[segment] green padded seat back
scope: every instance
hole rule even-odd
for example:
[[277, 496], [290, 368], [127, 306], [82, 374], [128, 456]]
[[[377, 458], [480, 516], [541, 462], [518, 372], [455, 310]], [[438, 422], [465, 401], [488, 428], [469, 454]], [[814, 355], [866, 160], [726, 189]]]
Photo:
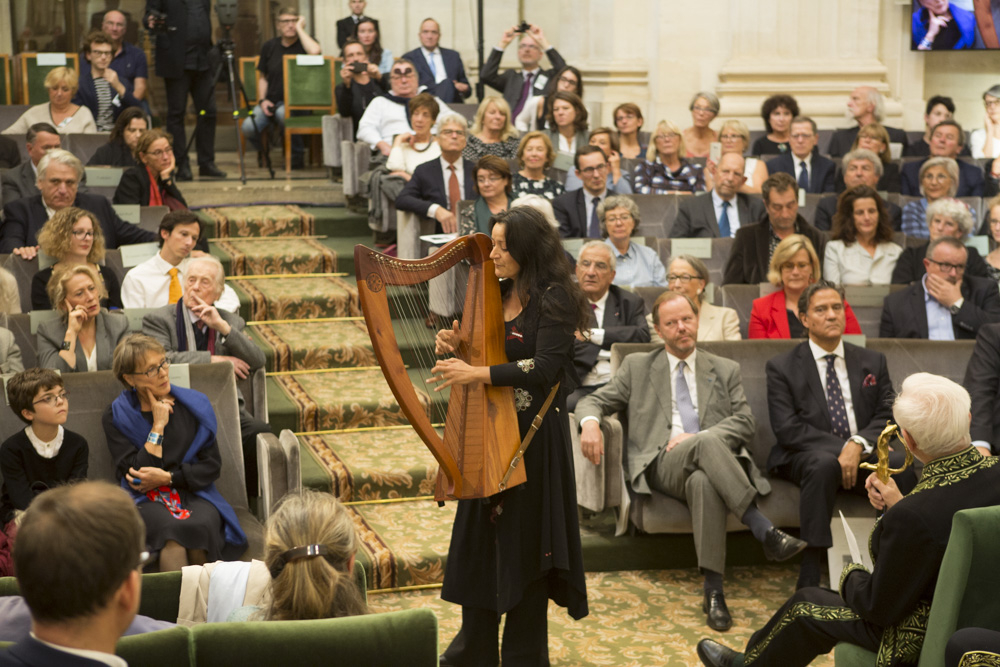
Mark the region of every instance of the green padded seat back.
[[[37, 64], [37, 54], [23, 54], [22, 59], [22, 71], [27, 73], [27, 84], [26, 89], [22, 91], [22, 103], [32, 105], [44, 103], [49, 101], [48, 92], [44, 84], [45, 78], [49, 72], [58, 66], [41, 65]], [[67, 62], [66, 66], [74, 69], [79, 73], [77, 54], [66, 54]]]
[[[173, 628], [120, 638], [116, 646], [116, 654], [126, 660], [129, 665], [148, 667], [183, 667], [196, 664], [193, 659], [192, 632], [188, 627], [177, 626]], [[215, 664], [226, 664], [221, 662]]]
[[333, 71], [336, 67], [332, 58], [324, 58], [322, 65], [297, 66], [295, 56], [285, 56], [284, 64], [285, 68], [285, 99], [286, 109], [301, 107], [331, 107], [335, 106], [334, 90], [331, 84]]
[[288, 116], [285, 120], [285, 128], [321, 128], [322, 117], [328, 113], [325, 111], [314, 111], [311, 115], [293, 116]]
[[250, 106], [257, 104], [257, 73], [256, 69], [259, 57], [245, 57], [239, 59], [240, 69], [240, 75], [247, 97], [247, 101]]

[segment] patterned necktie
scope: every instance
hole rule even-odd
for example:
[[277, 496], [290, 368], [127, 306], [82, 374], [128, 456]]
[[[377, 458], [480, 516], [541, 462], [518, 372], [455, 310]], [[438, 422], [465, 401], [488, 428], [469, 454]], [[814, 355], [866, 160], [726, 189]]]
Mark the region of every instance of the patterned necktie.
[[799, 188], [806, 190], [808, 193], [809, 187], [809, 177], [808, 168], [806, 163], [803, 159], [800, 163], [801, 171], [798, 180], [798, 184]]
[[530, 96], [531, 96], [532, 88], [533, 73], [529, 73], [524, 76], [525, 79], [520, 96], [512, 113], [512, 118], [516, 118], [519, 114]]
[[170, 269], [168, 272], [170, 276], [168, 303], [172, 305], [177, 303], [182, 298], [183, 294], [181, 284], [178, 277], [179, 269], [175, 267]]
[[597, 239], [601, 238], [600, 224], [597, 211], [600, 201], [600, 197], [594, 197], [592, 200], [592, 209], [588, 231], [588, 238]]
[[834, 364], [836, 359], [836, 355], [830, 354], [824, 357], [827, 362], [826, 385], [828, 400], [828, 407], [831, 419], [832, 433], [846, 440], [851, 436], [847, 412], [841, 386], [839, 382]]
[[719, 223], [720, 234], [721, 238], [729, 238], [731, 235], [730, 223], [728, 213], [728, 209], [731, 204], [727, 201], [722, 201], [722, 211]]
[[697, 412], [694, 407], [692, 399], [684, 373], [686, 365], [685, 361], [680, 361], [677, 367], [675, 385], [676, 401], [682, 424], [685, 433], [695, 434], [699, 432], [699, 420]]
[[591, 302], [590, 306], [592, 311], [590, 318], [591, 328], [597, 328], [598, 324], [596, 316], [597, 304]]
[[449, 179], [449, 203], [451, 212], [457, 217], [458, 213], [458, 203], [461, 198], [461, 192], [457, 175], [455, 164], [451, 164], [447, 167], [451, 172]]

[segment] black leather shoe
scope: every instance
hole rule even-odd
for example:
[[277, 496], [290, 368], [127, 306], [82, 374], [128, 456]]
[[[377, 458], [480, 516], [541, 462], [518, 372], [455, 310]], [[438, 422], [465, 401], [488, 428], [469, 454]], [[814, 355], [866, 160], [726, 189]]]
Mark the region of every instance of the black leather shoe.
[[773, 526], [767, 533], [763, 546], [764, 553], [767, 559], [773, 561], [784, 561], [798, 554], [808, 546], [807, 542], [792, 536]]
[[193, 181], [193, 176], [189, 164], [179, 166], [174, 176], [174, 180], [179, 182], [182, 181]]
[[735, 662], [735, 658], [739, 657], [739, 653], [712, 640], [708, 639], [702, 639], [698, 644], [696, 649], [698, 656], [704, 665], [708, 667], [732, 667]]
[[703, 602], [703, 610], [707, 615], [707, 624], [711, 629], [722, 632], [726, 631], [732, 627], [732, 619], [726, 604], [724, 594], [720, 591], [713, 590], [709, 591], [706, 589]]
[[207, 163], [199, 166], [199, 173], [200, 177], [219, 178], [226, 178], [227, 174], [219, 169], [214, 163]]

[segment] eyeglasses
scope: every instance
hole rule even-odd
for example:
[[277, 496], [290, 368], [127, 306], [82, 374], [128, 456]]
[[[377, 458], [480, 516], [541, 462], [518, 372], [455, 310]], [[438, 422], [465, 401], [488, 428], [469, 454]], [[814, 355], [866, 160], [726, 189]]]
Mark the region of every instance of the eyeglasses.
[[594, 261], [585, 259], [578, 261], [578, 264], [581, 268], [588, 269], [592, 267], [599, 271], [605, 271], [609, 270], [609, 266], [607, 262]]
[[559, 82], [570, 84], [574, 86], [577, 86], [579, 82], [576, 79], [572, 78], [568, 78], [564, 76], [563, 76], [559, 78]]
[[148, 155], [158, 159], [168, 154], [173, 154], [173, 150], [172, 147], [169, 147], [165, 149], [159, 149], [154, 151], [150, 151], [146, 153]]
[[929, 173], [925, 173], [921, 180], [924, 180], [934, 182], [943, 182], [951, 180], [951, 177], [947, 174], [940, 174], [942, 173], [935, 174]]
[[72, 230], [71, 233], [74, 238], [81, 239], [92, 238], [96, 235], [94, 231], [80, 230]]
[[55, 407], [59, 403], [68, 401], [68, 394], [65, 390], [57, 394], [48, 394], [33, 402], [33, 406], [43, 402], [50, 407]]
[[292, 18], [290, 19], [278, 19], [277, 23], [280, 24], [292, 24], [298, 22], [299, 18]]
[[984, 106], [988, 109], [994, 108], [1000, 106], [1000, 100], [984, 100]]
[[611, 224], [619, 222], [629, 222], [633, 221], [633, 217], [629, 213], [625, 213], [618, 216], [608, 216], [604, 219], [607, 224]]
[[605, 171], [607, 168], [607, 163], [603, 163], [597, 166], [587, 167], [579, 170], [583, 175], [588, 176], [592, 175], [596, 173]]
[[669, 283], [678, 282], [684, 284], [688, 283], [692, 280], [700, 278], [697, 276], [686, 274], [668, 274], [667, 277], [667, 282]]
[[145, 375], [147, 378], [152, 379], [159, 375], [161, 371], [168, 370], [170, 365], [169, 359], [165, 358], [158, 366], [157, 366], [146, 371], [132, 373], [132, 375]]
[[504, 179], [500, 176], [494, 175], [485, 175], [477, 177], [477, 182], [480, 184], [487, 184], [496, 183]]
[[404, 70], [393, 70], [391, 73], [391, 78], [405, 78], [413, 75], [415, 71], [411, 68], [408, 68]]
[[539, 50], [540, 52], [540, 47], [534, 44], [530, 43], [522, 43], [519, 45], [519, 49], [524, 50]]
[[797, 263], [787, 262], [789, 263], [782, 264], [780, 268], [783, 271], [792, 271], [796, 269], [801, 270], [806, 270], [812, 268], [812, 264], [807, 262]]
[[736, 134], [720, 134], [720, 140], [727, 141], [739, 140], [743, 140], [742, 135]]
[[112, 57], [112, 51], [109, 50], [107, 51], [102, 50], [102, 51], [91, 50], [90, 55], [97, 57]]
[[961, 265], [941, 262], [928, 258], [926, 259], [937, 266], [944, 272], [949, 273], [953, 271], [957, 273], [963, 273], [966, 268], [965, 264]]

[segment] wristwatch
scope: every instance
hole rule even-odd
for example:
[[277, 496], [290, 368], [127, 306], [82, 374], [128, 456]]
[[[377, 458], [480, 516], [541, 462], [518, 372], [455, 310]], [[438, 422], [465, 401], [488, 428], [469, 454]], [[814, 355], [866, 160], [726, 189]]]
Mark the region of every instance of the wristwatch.
[[61, 350], [64, 351], [69, 351], [71, 347], [71, 343], [68, 341], [64, 340], [61, 345]]

